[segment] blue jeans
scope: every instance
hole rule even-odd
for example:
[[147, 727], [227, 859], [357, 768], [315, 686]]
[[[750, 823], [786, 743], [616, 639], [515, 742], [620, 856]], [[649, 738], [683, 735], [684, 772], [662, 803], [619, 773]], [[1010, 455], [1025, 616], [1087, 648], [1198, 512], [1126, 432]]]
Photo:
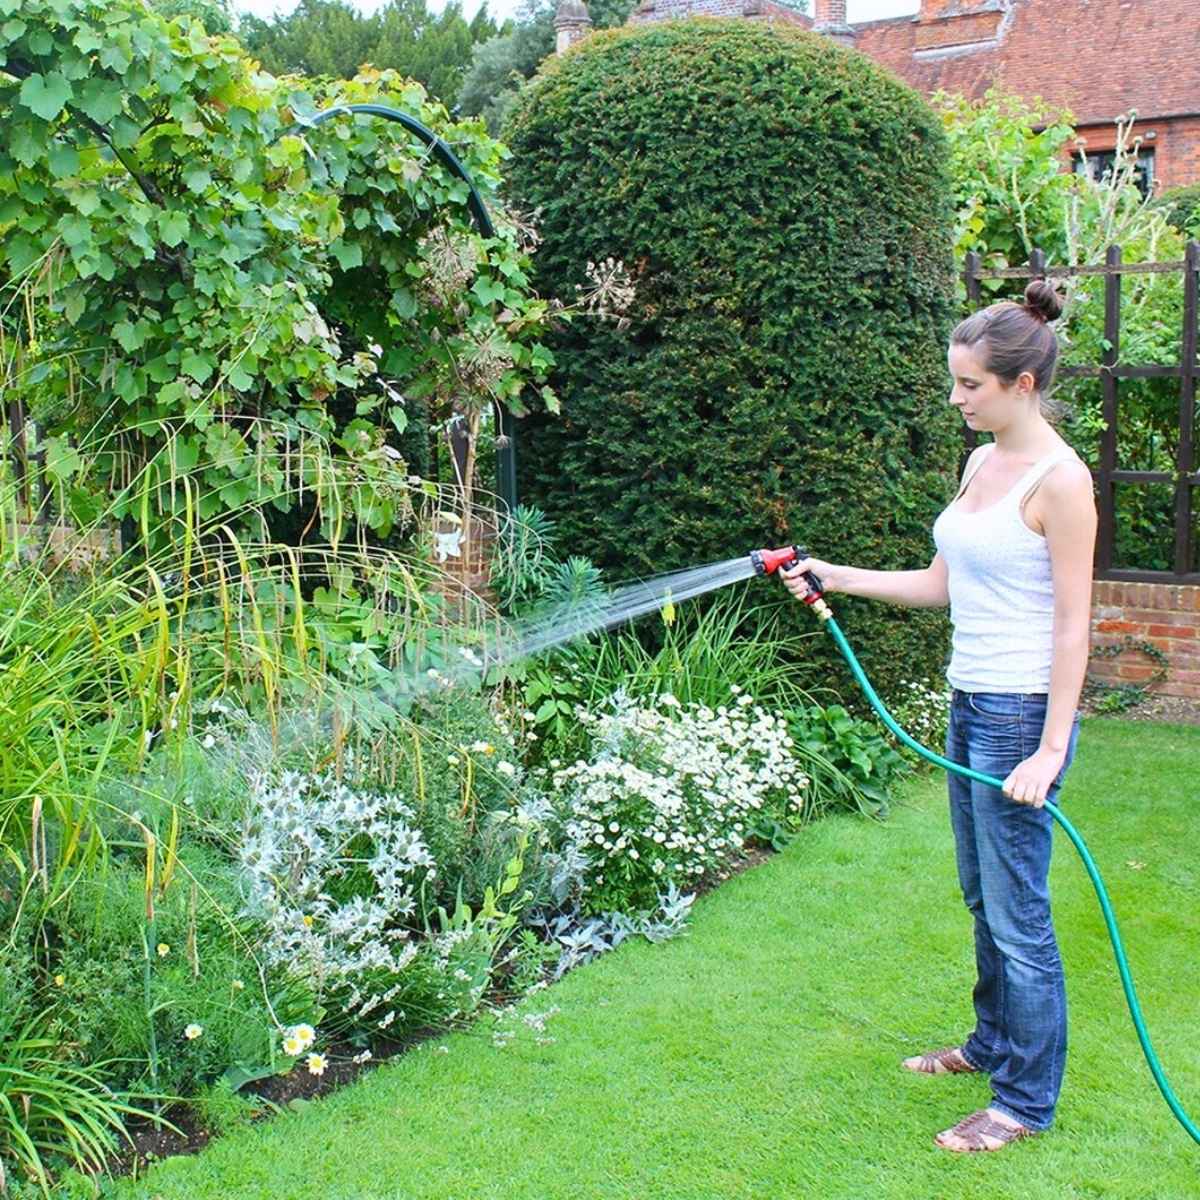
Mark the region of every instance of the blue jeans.
[[[950, 814], [955, 837], [958, 872], [965, 902], [973, 917], [978, 978], [973, 995], [977, 1024], [961, 1050], [970, 1065], [991, 1075], [992, 1106], [1037, 1131], [1051, 1126], [1064, 1069], [1067, 1040], [1066, 994], [1062, 966], [1051, 919], [1048, 885], [1053, 820], [1046, 810], [1014, 802], [994, 787], [951, 773], [949, 777]], [[1037, 750], [1046, 714], [1048, 698], [1045, 694], [966, 693], [955, 689], [953, 693], [945, 757], [1003, 781], [1014, 767]], [[1054, 800], [1076, 748], [1080, 716], [1076, 712], [1064, 764], [1047, 797]]]

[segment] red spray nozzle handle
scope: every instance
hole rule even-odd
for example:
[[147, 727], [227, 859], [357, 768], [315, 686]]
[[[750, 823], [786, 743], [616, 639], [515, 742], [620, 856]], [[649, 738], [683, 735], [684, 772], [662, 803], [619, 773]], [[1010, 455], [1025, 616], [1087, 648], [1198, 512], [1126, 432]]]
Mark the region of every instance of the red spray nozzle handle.
[[796, 563], [800, 556], [800, 548], [795, 546], [788, 546], [777, 549], [765, 549], [754, 551], [750, 557], [758, 575], [768, 575], [772, 574], [781, 567], [788, 569]]
[[[775, 573], [779, 569], [791, 569], [801, 560], [808, 557], [806, 549], [802, 546], [794, 545], [771, 550], [769, 549], [757, 550], [751, 553], [750, 557], [757, 574], [764, 576]], [[803, 576], [810, 589], [809, 595], [804, 598], [810, 604], [820, 597], [824, 589], [820, 579], [810, 570]]]

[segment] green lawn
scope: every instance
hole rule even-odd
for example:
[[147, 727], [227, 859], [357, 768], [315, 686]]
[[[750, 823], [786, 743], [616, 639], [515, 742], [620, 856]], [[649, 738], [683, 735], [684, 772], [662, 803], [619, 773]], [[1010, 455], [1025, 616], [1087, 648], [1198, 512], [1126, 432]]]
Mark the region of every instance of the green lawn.
[[[898, 1067], [902, 1056], [955, 1041], [968, 1029], [973, 960], [969, 922], [957, 891], [941, 774], [913, 784], [906, 803], [884, 826], [842, 816], [818, 823], [782, 854], [697, 902], [691, 935], [661, 946], [628, 945], [533, 998], [532, 1012], [559, 1004], [551, 1046], [521, 1040], [497, 1050], [481, 1032], [454, 1035], [395, 1061], [305, 1110], [231, 1133], [198, 1156], [172, 1160], [115, 1189], [118, 1196], [189, 1200], [556, 1200], [629, 1197], [639, 1200], [792, 1200], [799, 1197], [929, 1200], [1113, 1198], [1182, 1199], [1200, 1190], [1200, 1152], [1167, 1110], [1140, 1055], [1090, 884], [1065, 837], [1058, 837], [1053, 883], [1071, 1010], [1071, 1048], [1057, 1126], [1049, 1134], [996, 1155], [953, 1156], [932, 1146], [932, 1134], [987, 1101], [986, 1082], [976, 1077], [919, 1078]], [[1196, 1026], [1200, 924], [1196, 832], [1200, 728], [1086, 719], [1076, 761], [1059, 801], [1088, 842], [1108, 882], [1156, 1050], [1193, 1121], [1200, 1119], [1200, 1035]]]

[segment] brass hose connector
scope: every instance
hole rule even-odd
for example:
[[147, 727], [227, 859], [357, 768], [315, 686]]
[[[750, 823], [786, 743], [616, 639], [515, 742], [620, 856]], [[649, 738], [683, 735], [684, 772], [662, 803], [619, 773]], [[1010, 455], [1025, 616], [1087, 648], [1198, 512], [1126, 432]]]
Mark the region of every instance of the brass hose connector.
[[825, 622], [829, 620], [833, 617], [832, 611], [828, 605], [822, 597], [818, 597], [811, 602], [811, 607], [821, 621]]

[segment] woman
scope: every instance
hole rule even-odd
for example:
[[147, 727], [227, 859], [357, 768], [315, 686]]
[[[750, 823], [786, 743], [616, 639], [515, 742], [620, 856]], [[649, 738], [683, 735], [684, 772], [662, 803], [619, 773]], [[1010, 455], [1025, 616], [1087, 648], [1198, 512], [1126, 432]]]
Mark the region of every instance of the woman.
[[1054, 798], [1073, 757], [1078, 733], [1078, 704], [1088, 657], [1093, 557], [1097, 520], [1090, 472], [1047, 420], [1046, 398], [1053, 382], [1059, 344], [1049, 324], [1061, 313], [1061, 302], [1048, 282], [1033, 281], [1023, 303], [997, 303], [958, 324], [947, 355], [954, 387], [949, 398], [970, 428], [995, 438], [970, 454], [957, 496], [932, 526], [937, 553], [926, 570], [872, 571], [809, 558], [783, 574], [787, 588], [800, 599], [808, 593], [802, 574], [813, 570], [828, 593], [842, 592], [914, 607], [950, 606], [954, 646], [946, 676], [953, 690], [946, 753], [951, 760], [1004, 780], [1003, 793], [952, 773], [948, 777], [958, 870], [965, 901], [974, 918], [978, 979], [974, 991], [976, 1027], [963, 1044], [904, 1060], [905, 1068], [930, 1075], [982, 1071], [991, 1075], [992, 1103], [936, 1136], [936, 1144], [951, 1151], [996, 1150], [1051, 1126], [1066, 1060], [1066, 1005], [1063, 972], [1051, 920], [1048, 890], [1052, 821], [1043, 805]]

